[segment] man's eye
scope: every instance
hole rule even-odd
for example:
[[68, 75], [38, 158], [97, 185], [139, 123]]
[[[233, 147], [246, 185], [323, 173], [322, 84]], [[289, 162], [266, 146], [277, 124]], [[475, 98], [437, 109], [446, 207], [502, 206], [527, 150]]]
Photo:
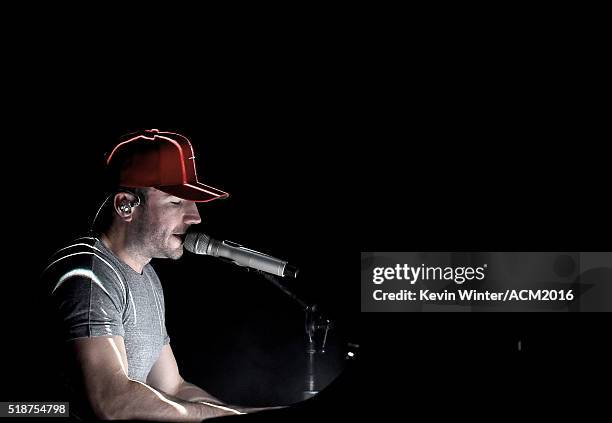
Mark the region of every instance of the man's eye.
[[181, 203], [181, 201], [172, 201], [171, 204], [178, 205], [182, 204]]

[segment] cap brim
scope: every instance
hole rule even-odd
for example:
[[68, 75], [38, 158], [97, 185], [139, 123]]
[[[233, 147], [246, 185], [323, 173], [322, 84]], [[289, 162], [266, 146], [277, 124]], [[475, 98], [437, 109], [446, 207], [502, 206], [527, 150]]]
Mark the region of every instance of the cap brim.
[[189, 201], [200, 202], [206, 202], [218, 199], [224, 199], [229, 197], [229, 194], [216, 188], [197, 182], [198, 183], [180, 185], [164, 186], [160, 186], [156, 187], [158, 190]]

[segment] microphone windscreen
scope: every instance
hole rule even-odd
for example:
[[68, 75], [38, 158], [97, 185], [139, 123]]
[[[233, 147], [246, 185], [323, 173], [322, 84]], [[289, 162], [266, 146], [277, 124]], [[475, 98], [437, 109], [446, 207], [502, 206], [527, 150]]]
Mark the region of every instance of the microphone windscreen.
[[188, 232], [185, 238], [183, 246], [188, 251], [197, 254], [201, 254], [206, 255], [207, 253], [208, 246], [210, 242], [210, 237], [205, 234], [196, 232]]

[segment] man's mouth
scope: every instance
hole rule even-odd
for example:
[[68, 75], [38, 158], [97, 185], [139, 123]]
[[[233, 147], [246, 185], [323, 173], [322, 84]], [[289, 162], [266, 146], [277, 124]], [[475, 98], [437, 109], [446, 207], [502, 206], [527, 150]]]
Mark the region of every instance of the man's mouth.
[[180, 239], [181, 243], [181, 245], [184, 241], [186, 234], [184, 233], [180, 234], [172, 234], [176, 237]]

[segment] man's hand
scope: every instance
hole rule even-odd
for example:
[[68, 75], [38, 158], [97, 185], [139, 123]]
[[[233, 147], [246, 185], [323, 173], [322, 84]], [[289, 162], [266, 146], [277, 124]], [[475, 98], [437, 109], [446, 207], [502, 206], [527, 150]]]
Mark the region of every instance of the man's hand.
[[279, 406], [257, 407], [252, 407], [236, 406], [232, 406], [232, 408], [236, 409], [236, 410], [246, 414], [270, 410], [274, 410], [287, 408], [289, 406]]

